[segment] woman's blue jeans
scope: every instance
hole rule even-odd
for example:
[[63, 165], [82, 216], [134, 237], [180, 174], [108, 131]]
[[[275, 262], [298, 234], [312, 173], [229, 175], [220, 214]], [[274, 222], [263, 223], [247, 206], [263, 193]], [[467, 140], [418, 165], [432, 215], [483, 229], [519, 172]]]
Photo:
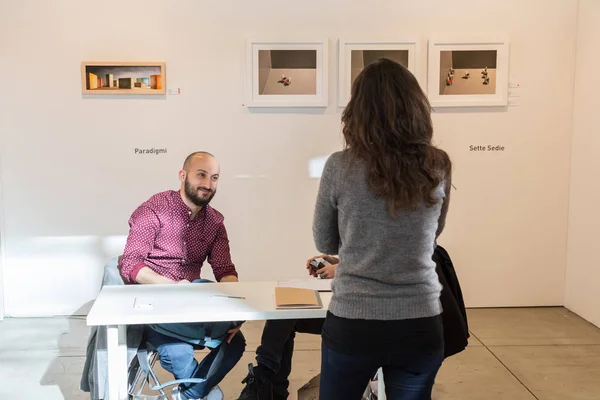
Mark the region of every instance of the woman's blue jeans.
[[430, 400], [436, 375], [444, 359], [443, 348], [439, 349], [427, 354], [419, 353], [358, 354], [358, 355], [341, 353], [330, 348], [322, 342], [322, 358], [321, 369], [320, 398], [330, 400], [360, 400], [368, 385], [370, 380], [376, 373], [378, 369], [382, 366], [387, 399], [392, 400]]

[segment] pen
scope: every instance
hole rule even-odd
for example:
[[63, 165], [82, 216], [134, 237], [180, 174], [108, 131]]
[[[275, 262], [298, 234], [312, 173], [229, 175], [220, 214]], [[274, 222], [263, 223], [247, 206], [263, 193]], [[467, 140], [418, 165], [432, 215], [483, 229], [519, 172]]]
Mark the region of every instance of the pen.
[[245, 299], [245, 297], [238, 296], [222, 295], [213, 295], [213, 297], [222, 297], [238, 299]]

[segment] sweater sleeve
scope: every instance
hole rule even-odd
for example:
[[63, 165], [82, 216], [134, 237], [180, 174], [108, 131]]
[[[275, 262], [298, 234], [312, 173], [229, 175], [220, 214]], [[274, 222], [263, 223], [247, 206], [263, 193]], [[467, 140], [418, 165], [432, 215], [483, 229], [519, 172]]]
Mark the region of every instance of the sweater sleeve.
[[313, 224], [313, 236], [317, 250], [325, 254], [339, 254], [340, 238], [338, 227], [338, 216], [336, 192], [337, 164], [337, 154], [333, 154], [326, 162], [322, 175], [316, 202]]

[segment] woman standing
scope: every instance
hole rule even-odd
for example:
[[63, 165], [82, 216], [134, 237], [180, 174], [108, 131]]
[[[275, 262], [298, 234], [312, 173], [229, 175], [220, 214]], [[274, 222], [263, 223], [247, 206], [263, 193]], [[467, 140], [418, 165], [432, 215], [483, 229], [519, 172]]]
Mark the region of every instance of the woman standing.
[[387, 395], [390, 400], [430, 400], [435, 377], [444, 358], [440, 297], [441, 288], [432, 259], [436, 239], [443, 229], [448, 206], [451, 183], [451, 163], [448, 154], [432, 145], [433, 133], [429, 102], [414, 76], [398, 63], [383, 58], [365, 68], [353, 83], [350, 101], [342, 115], [345, 150], [334, 154], [328, 159], [322, 175], [316, 206], [313, 227], [314, 238], [318, 250], [326, 254], [339, 254], [339, 263], [333, 283], [333, 296], [323, 329], [322, 360], [320, 398], [326, 400], [359, 400], [377, 368], [383, 367]]

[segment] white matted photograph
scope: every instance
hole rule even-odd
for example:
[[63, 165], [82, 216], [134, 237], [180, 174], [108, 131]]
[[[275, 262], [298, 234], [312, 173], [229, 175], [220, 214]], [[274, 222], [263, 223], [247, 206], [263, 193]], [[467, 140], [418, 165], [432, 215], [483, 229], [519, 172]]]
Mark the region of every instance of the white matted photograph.
[[353, 41], [340, 39], [338, 45], [339, 58], [338, 59], [338, 106], [345, 107], [350, 98], [351, 90], [352, 85], [356, 78], [365, 67], [381, 58], [386, 58], [397, 62], [402, 65], [414, 74], [416, 70], [417, 48], [417, 41], [411, 41], [393, 40]]
[[246, 89], [247, 98], [246, 103], [248, 107], [326, 107], [328, 102], [327, 90], [328, 86], [328, 45], [327, 40], [298, 42], [294, 41], [260, 41], [248, 40], [247, 47]]
[[493, 106], [507, 106], [508, 102], [509, 60], [509, 42], [505, 39], [488, 40], [454, 41], [446, 40], [429, 40], [428, 95], [432, 107], [470, 107]]

